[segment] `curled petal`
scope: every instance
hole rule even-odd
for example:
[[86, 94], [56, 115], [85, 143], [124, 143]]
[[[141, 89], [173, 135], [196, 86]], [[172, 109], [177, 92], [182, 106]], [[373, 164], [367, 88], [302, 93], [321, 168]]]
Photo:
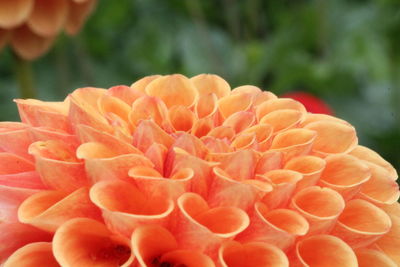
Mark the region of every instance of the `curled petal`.
[[268, 124], [272, 126], [273, 127], [273, 131], [275, 134], [297, 126], [300, 122], [302, 119], [303, 115], [304, 114], [297, 110], [287, 109], [281, 109], [279, 110], [273, 111], [267, 114], [263, 117], [260, 119], [260, 123], [264, 124]]
[[301, 156], [293, 158], [285, 164], [284, 169], [296, 171], [303, 175], [303, 179], [297, 183], [296, 191], [300, 191], [302, 189], [316, 184], [320, 178], [322, 172], [326, 166], [326, 162], [322, 159], [318, 157], [306, 155], [307, 156]]
[[359, 145], [353, 149], [349, 154], [354, 156], [362, 160], [369, 161], [367, 162], [373, 163], [382, 167], [386, 169], [389, 173], [390, 177], [394, 180], [396, 180], [398, 176], [395, 168], [388, 162], [379, 155], [379, 154], [372, 150], [366, 147]]
[[144, 92], [135, 89], [128, 86], [122, 85], [118, 85], [120, 86], [114, 86], [110, 88], [107, 90], [107, 94], [111, 96], [116, 97], [121, 100], [128, 104], [130, 106], [139, 98], [145, 95]]
[[218, 108], [217, 103], [218, 97], [213, 93], [210, 94], [200, 94], [199, 98], [195, 105], [195, 110], [198, 117], [198, 118], [209, 117], [213, 116], [217, 112]]
[[300, 125], [300, 127], [303, 127], [311, 123], [319, 121], [328, 121], [342, 123], [350, 126], [350, 124], [346, 121], [330, 115], [325, 114], [307, 113], [304, 119]]
[[206, 118], [202, 118], [194, 122], [191, 132], [191, 134], [199, 138], [205, 136], [213, 129], [214, 125], [213, 119], [209, 117], [204, 117]]
[[241, 244], [235, 241], [228, 241], [222, 245], [219, 251], [219, 260], [221, 263], [222, 267], [242, 267], [265, 266], [276, 266], [287, 267], [289, 266], [289, 262], [285, 254], [281, 250], [276, 247], [269, 244], [258, 242], [250, 242], [245, 244]]
[[208, 150], [202, 141], [194, 136], [191, 135], [186, 133], [182, 133], [175, 141], [173, 145], [174, 148], [180, 148], [192, 155], [200, 158], [204, 158], [208, 152]]
[[225, 139], [220, 139], [210, 136], [203, 136], [201, 139], [202, 141], [205, 145], [209, 152], [209, 153], [213, 153], [217, 154], [222, 153], [226, 153], [233, 152], [234, 150], [229, 144], [229, 142]]
[[68, 16], [67, 21], [65, 27], [66, 32], [70, 35], [74, 35], [78, 33], [80, 29], [86, 20], [87, 16], [91, 13], [95, 6], [96, 2], [96, 0], [88, 0], [84, 1], [80, 1], [79, 3], [76, 1], [69, 1], [70, 3]]
[[197, 89], [198, 92], [200, 96], [212, 94], [216, 94], [217, 98], [221, 98], [225, 96], [230, 94], [230, 86], [225, 80], [220, 77], [216, 75], [210, 74], [202, 74], [195, 76], [190, 79], [191, 81]]
[[36, 170], [33, 164], [33, 163], [17, 155], [5, 152], [0, 152], [0, 163], [1, 161], [0, 170], [0, 175], [14, 174], [22, 172], [27, 172]]
[[270, 147], [272, 140], [273, 129], [271, 125], [267, 124], [258, 124], [256, 125], [244, 130], [243, 133], [254, 133], [257, 143], [258, 143], [259, 151], [265, 151]]
[[233, 114], [242, 111], [247, 111], [251, 108], [252, 102], [252, 97], [250, 94], [242, 93], [240, 94], [234, 94], [228, 95], [220, 99], [219, 98], [218, 105], [219, 111], [220, 111], [223, 118], [227, 118]]
[[28, 147], [32, 143], [32, 139], [29, 133], [29, 126], [25, 124], [21, 123], [0, 122], [0, 150], [18, 155], [27, 159], [32, 160], [32, 156], [27, 153]]
[[10, 29], [14, 28], [20, 25], [26, 21], [31, 13], [34, 5], [35, 1], [31, 0], [3, 0], [0, 4], [0, 28]]
[[189, 267], [215, 267], [215, 265], [211, 258], [206, 255], [203, 254], [193, 250], [176, 250], [164, 254], [160, 259], [161, 264], [164, 262], [177, 266], [181, 265]]
[[219, 126], [214, 128], [206, 135], [209, 136], [214, 137], [219, 139], [223, 139], [232, 140], [235, 135], [235, 131], [232, 127], [228, 126]]
[[261, 157], [259, 159], [256, 165], [255, 173], [258, 174], [262, 174], [267, 173], [267, 172], [272, 170], [281, 169], [282, 165], [283, 156], [281, 152], [277, 151], [268, 151], [264, 153], [263, 153]]
[[188, 78], [179, 74], [170, 75], [164, 76], [154, 80], [147, 85], [145, 90], [148, 95], [158, 97], [163, 100], [167, 107], [169, 108], [175, 105], [182, 105], [187, 107], [191, 107], [195, 102], [198, 96], [197, 90], [192, 83]]
[[322, 186], [331, 188], [337, 191], [342, 195], [345, 200], [351, 199], [355, 194], [357, 194], [363, 184], [369, 180], [371, 176], [371, 171], [367, 164], [366, 164], [354, 157], [349, 155], [331, 155], [326, 158], [326, 166], [324, 170], [321, 175], [320, 184]]
[[110, 232], [105, 225], [97, 221], [85, 218], [77, 218], [67, 222], [60, 227], [55, 234], [53, 240], [53, 253], [58, 263], [62, 266], [68, 267], [77, 266], [85, 267], [94, 266], [99, 266], [103, 267], [110, 266], [129, 266], [133, 261], [133, 257], [130, 250], [128, 240], [119, 238]]
[[386, 267], [395, 267], [398, 265], [393, 261], [388, 257], [388, 256], [383, 253], [376, 250], [362, 248], [364, 249], [359, 249], [355, 250], [356, 256], [357, 256], [358, 264], [359, 267], [373, 267], [377, 266]]
[[308, 124], [303, 128], [307, 129], [312, 130], [316, 132], [317, 136], [315, 140], [313, 148], [313, 152], [319, 155], [325, 156], [331, 154], [342, 153], [346, 153], [354, 149], [357, 145], [358, 139], [354, 127], [339, 122], [331, 121], [319, 121]]
[[253, 113], [251, 112], [240, 111], [231, 115], [224, 121], [223, 126], [226, 126], [230, 127], [237, 133], [241, 132], [246, 129], [253, 125], [255, 121], [255, 117]]
[[299, 111], [304, 116], [307, 112], [304, 106], [299, 102], [289, 98], [280, 98], [278, 99], [272, 99], [261, 104], [256, 108], [256, 116], [258, 121], [259, 121], [265, 116], [270, 113], [278, 110], [282, 110], [287, 109]]
[[[400, 242], [400, 213], [395, 214], [397, 213], [388, 212], [387, 210], [388, 215], [389, 215], [392, 222], [392, 226], [389, 232], [382, 237], [375, 243], [378, 247], [381, 250], [388, 256], [398, 265], [400, 265], [400, 256], [399, 252]], [[398, 203], [396, 203], [398, 209]]]
[[327, 231], [331, 230], [338, 217], [345, 207], [345, 203], [340, 194], [333, 190], [328, 188], [321, 188], [317, 186], [313, 186], [304, 189], [295, 194], [291, 201], [291, 207], [307, 219], [310, 225], [309, 235], [328, 232]]
[[30, 133], [34, 142], [39, 141], [55, 140], [64, 143], [68, 144], [74, 149], [78, 147], [79, 143], [78, 139], [75, 135], [56, 130], [51, 128], [43, 127], [32, 127], [28, 129]]
[[131, 107], [123, 101], [116, 97], [106, 94], [104, 94], [99, 98], [97, 103], [99, 112], [105, 117], [111, 113], [116, 115], [121, 119], [126, 122], [128, 122], [128, 117], [131, 110]]
[[157, 79], [163, 76], [159, 75], [150, 75], [138, 80], [131, 85], [130, 87], [134, 90], [140, 92], [141, 92], [144, 94], [146, 93], [145, 88], [146, 90], [147, 85], [152, 82], [152, 81]]
[[156, 143], [154, 143], [149, 147], [145, 153], [145, 157], [147, 157], [154, 165], [154, 169], [158, 171], [159, 173], [163, 173], [164, 169], [164, 165], [167, 155], [167, 151], [168, 151], [166, 147], [160, 144]]
[[234, 139], [231, 144], [231, 148], [232, 146], [235, 150], [248, 149], [257, 149], [258, 151], [258, 144], [255, 133], [239, 133]]
[[4, 265], [4, 267], [11, 267], [15, 266], [24, 267], [43, 266], [50, 267], [58, 267], [60, 266], [54, 257], [52, 251], [52, 244], [49, 242], [34, 242], [36, 243], [31, 243], [19, 249], [12, 254], [7, 260]]
[[33, 10], [27, 21], [27, 24], [32, 31], [39, 35], [44, 37], [48, 37], [53, 36], [59, 33], [64, 25], [68, 16], [69, 4], [67, 0], [36, 0], [34, 6]]
[[354, 248], [365, 247], [371, 244], [389, 231], [392, 225], [390, 217], [383, 211], [374, 205], [364, 200], [358, 199], [354, 199], [346, 203], [346, 206], [342, 213], [339, 217], [338, 222], [332, 232], [332, 235], [336, 235], [346, 242], [349, 245]]
[[169, 126], [168, 114], [168, 110], [164, 102], [156, 97], [144, 96], [137, 99], [132, 105], [132, 109], [129, 115], [129, 120], [132, 125], [138, 125], [141, 120], [149, 120], [149, 119], [153, 120], [156, 124], [162, 128], [165, 128]]
[[176, 105], [169, 109], [169, 119], [175, 131], [184, 131], [186, 132], [190, 130], [193, 126], [196, 120], [195, 115], [190, 109], [184, 106], [180, 105]]
[[133, 144], [140, 150], [144, 152], [154, 143], [158, 143], [168, 148], [170, 148], [174, 141], [174, 138], [168, 134], [157, 125], [153, 122], [149, 120], [144, 120], [139, 123], [136, 129], [133, 136]]
[[352, 249], [343, 241], [337, 237], [326, 235], [316, 235], [303, 240], [297, 243], [296, 254], [302, 266], [313, 266], [317, 267], [330, 266], [357, 267], [358, 265], [356, 256]]
[[308, 232], [309, 226], [307, 220], [295, 211], [287, 209], [279, 209], [269, 210], [265, 204], [257, 202], [254, 207], [254, 211], [250, 218], [250, 224], [248, 228], [237, 236], [236, 240], [243, 241], [257, 241], [272, 244], [283, 250], [288, 250], [293, 246], [297, 238], [304, 235]]
[[231, 92], [231, 94], [237, 94], [246, 93], [252, 95], [254, 97], [256, 96], [262, 92], [261, 89], [255, 86], [251, 85], [245, 85], [234, 88]]
[[267, 101], [277, 99], [277, 96], [271, 92], [267, 91], [263, 91], [254, 96], [253, 102], [253, 106], [256, 108], [259, 105]]

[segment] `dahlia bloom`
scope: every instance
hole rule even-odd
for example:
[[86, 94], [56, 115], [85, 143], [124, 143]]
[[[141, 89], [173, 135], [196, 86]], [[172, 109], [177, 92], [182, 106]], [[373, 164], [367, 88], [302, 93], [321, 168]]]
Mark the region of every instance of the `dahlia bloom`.
[[295, 99], [296, 100], [303, 104], [307, 111], [313, 113], [332, 115], [334, 115], [334, 113], [332, 109], [329, 105], [319, 98], [309, 93], [305, 92], [291, 92], [283, 95], [282, 97]]
[[8, 43], [17, 55], [26, 60], [32, 60], [37, 58], [46, 53], [54, 41], [56, 36], [64, 29], [69, 35], [73, 35], [77, 33], [94, 7], [96, 0], [0, 0], [0, 50]]
[[400, 209], [396, 170], [375, 152], [357, 143], [356, 131], [348, 122], [328, 115], [308, 113], [301, 103], [289, 98], [278, 98], [273, 94], [248, 85], [231, 89], [228, 83], [216, 75], [204, 74], [189, 78], [178, 75], [144, 77], [130, 86], [116, 86], [107, 90], [89, 87], [77, 89], [62, 102], [44, 102], [32, 99], [16, 100], [22, 122], [0, 122], [0, 262], [4, 267], [55, 266], [163, 266], [197, 267], [296, 266], [397, 266], [400, 262]]

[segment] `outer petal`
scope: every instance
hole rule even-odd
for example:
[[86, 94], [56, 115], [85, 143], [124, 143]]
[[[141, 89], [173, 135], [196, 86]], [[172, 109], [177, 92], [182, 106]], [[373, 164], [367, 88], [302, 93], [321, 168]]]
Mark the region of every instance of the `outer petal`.
[[23, 157], [27, 159], [32, 160], [32, 156], [28, 154], [28, 148], [32, 141], [31, 137], [29, 133], [29, 126], [25, 124], [21, 123], [5, 122], [0, 122], [0, 149], [6, 152], [12, 153]]
[[251, 108], [252, 104], [252, 98], [251, 94], [243, 93], [240, 94], [230, 95], [225, 96], [218, 101], [218, 108], [222, 116], [222, 118], [226, 119], [227, 118], [233, 114], [242, 111], [247, 111]]
[[51, 267], [58, 267], [60, 266], [54, 257], [52, 251], [52, 244], [48, 242], [35, 242], [37, 243], [32, 243], [25, 246], [19, 249], [10, 256], [5, 263], [3, 267], [15, 267], [13, 266], [26, 267], [42, 266]]
[[152, 82], [152, 81], [161, 77], [163, 77], [160, 75], [150, 75], [152, 76], [147, 76], [143, 78], [138, 80], [131, 85], [130, 87], [135, 90], [139, 91], [145, 94], [146, 92], [146, 90], [145, 90], [148, 84]]
[[209, 117], [213, 117], [216, 113], [218, 109], [217, 100], [218, 100], [217, 96], [213, 93], [207, 94], [201, 94], [201, 92], [198, 100], [195, 105], [195, 109], [197, 117], [200, 118]]
[[143, 96], [144, 96], [144, 92], [135, 89], [128, 86], [122, 85], [118, 85], [120, 86], [114, 86], [108, 89], [107, 94], [118, 98], [123, 101], [129, 105], [130, 105], [134, 102], [139, 98]]
[[377, 266], [384, 267], [395, 267], [398, 265], [383, 253], [380, 252], [376, 250], [370, 249], [359, 249], [355, 251], [357, 258], [359, 267], [373, 267]]
[[289, 109], [279, 109], [281, 110], [276, 110], [269, 113], [260, 119], [259, 123], [264, 124], [268, 124], [272, 126], [273, 127], [273, 131], [275, 134], [297, 126], [301, 121], [303, 117], [303, 113], [297, 110]]
[[200, 74], [196, 76], [195, 76], [190, 79], [197, 89], [200, 96], [212, 94], [216, 94], [217, 98], [221, 98], [227, 95], [229, 95], [231, 89], [229, 84], [222, 78], [216, 75], [210, 74]]
[[30, 14], [33, 8], [34, 4], [34, 0], [3, 0], [0, 4], [0, 28], [10, 29], [23, 24]]
[[293, 110], [300, 112], [303, 116], [305, 116], [307, 112], [304, 106], [299, 102], [289, 98], [281, 98], [277, 99], [272, 99], [261, 104], [256, 108], [256, 116], [258, 121], [262, 120], [264, 116], [275, 111], [288, 109]]

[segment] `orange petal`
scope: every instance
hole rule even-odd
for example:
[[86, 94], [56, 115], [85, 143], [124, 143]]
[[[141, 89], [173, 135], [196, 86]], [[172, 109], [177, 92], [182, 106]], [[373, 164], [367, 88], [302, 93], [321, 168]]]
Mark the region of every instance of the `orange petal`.
[[317, 186], [312, 186], [299, 191], [292, 199], [291, 207], [307, 219], [310, 225], [309, 235], [323, 233], [330, 231], [338, 217], [345, 207], [345, 203], [340, 194], [333, 190], [328, 188], [321, 188]]
[[33, 10], [27, 22], [27, 24], [32, 31], [37, 34], [44, 37], [50, 37], [55, 35], [59, 33], [64, 25], [66, 21], [68, 14], [69, 4], [67, 0], [36, 0], [34, 6]]
[[134, 90], [140, 92], [141, 92], [144, 94], [146, 93], [145, 88], [146, 90], [147, 85], [154, 80], [159, 78], [163, 76], [160, 75], [150, 75], [152, 76], [147, 76], [143, 78], [138, 80], [131, 85], [130, 87]]
[[195, 115], [190, 109], [184, 106], [180, 105], [176, 105], [169, 109], [169, 119], [175, 131], [184, 131], [186, 132], [192, 129], [193, 126], [195, 121], [196, 120]]
[[234, 179], [238, 181], [250, 179], [254, 178], [256, 164], [258, 160], [258, 156], [254, 151], [250, 150], [240, 150], [235, 152], [223, 154], [219, 155], [222, 157], [217, 161], [221, 163], [219, 167], [223, 170], [230, 176]]
[[167, 129], [166, 127], [169, 127], [168, 110], [165, 104], [159, 98], [147, 96], [144, 96], [137, 99], [132, 105], [132, 109], [129, 115], [129, 120], [132, 125], [138, 125], [141, 120], [153, 120], [156, 124], [162, 128]]
[[253, 113], [251, 112], [240, 111], [231, 115], [224, 121], [223, 126], [227, 126], [233, 128], [233, 130], [237, 133], [238, 133], [248, 128], [254, 124], [255, 122], [255, 117]]
[[43, 37], [39, 36], [34, 33], [25, 25], [13, 30], [11, 37], [11, 45], [18, 56], [26, 60], [33, 60], [41, 56], [49, 50], [54, 40], [54, 37]]
[[144, 92], [135, 89], [128, 86], [122, 85], [118, 85], [120, 86], [114, 86], [108, 89], [107, 92], [108, 95], [118, 98], [126, 103], [131, 106], [137, 99], [145, 95]]
[[88, 180], [85, 173], [84, 163], [79, 161], [75, 156], [75, 151], [73, 150], [67, 145], [58, 141], [52, 140], [47, 141], [41, 141], [33, 143], [29, 148], [29, 153], [35, 157], [36, 164], [36, 169], [40, 175], [44, 183], [51, 188], [57, 189], [63, 191], [70, 192], [74, 191], [78, 188], [88, 185]]
[[36, 242], [27, 245], [19, 249], [12, 254], [7, 260], [4, 265], [4, 267], [11, 267], [15, 266], [24, 267], [43, 266], [50, 267], [58, 267], [60, 266], [54, 257], [52, 251], [52, 244], [49, 242]]
[[243, 93], [239, 93], [241, 94], [233, 94], [222, 97], [224, 98], [219, 99], [218, 104], [219, 111], [220, 111], [223, 118], [227, 118], [233, 114], [238, 112], [241, 111], [247, 111], [251, 108], [252, 102], [252, 96], [249, 94]]
[[213, 119], [209, 117], [204, 117], [206, 118], [202, 118], [194, 122], [191, 132], [191, 134], [195, 136], [200, 138], [207, 135], [210, 131], [211, 130], [213, 129], [214, 125]]
[[154, 143], [149, 147], [145, 153], [145, 157], [147, 157], [154, 165], [154, 169], [158, 171], [159, 173], [163, 173], [164, 171], [164, 165], [167, 155], [167, 151], [168, 151], [166, 147], [160, 144], [156, 143]]
[[230, 146], [236, 150], [245, 149], [253, 149], [258, 150], [258, 144], [255, 133], [243, 133], [243, 132], [236, 135], [236, 136], [232, 142]]
[[298, 258], [302, 266], [312, 266], [319, 267], [332, 266], [353, 267], [357, 267], [358, 265], [356, 256], [352, 249], [344, 242], [338, 238], [333, 236], [325, 235], [316, 235], [303, 240], [297, 243], [296, 252]]
[[384, 235], [389, 231], [392, 225], [390, 217], [383, 211], [374, 205], [364, 200], [357, 199], [346, 202], [346, 206], [339, 218], [337, 223], [331, 234], [339, 237], [352, 247], [355, 248], [365, 247], [371, 244]]
[[175, 141], [173, 145], [174, 148], [180, 148], [184, 150], [190, 154], [200, 158], [204, 158], [208, 152], [208, 150], [202, 141], [194, 136], [190, 135], [191, 134], [182, 133]]
[[22, 172], [34, 171], [35, 169], [33, 163], [17, 155], [5, 152], [0, 152], [0, 163], [1, 161], [0, 170], [0, 175], [10, 174], [14, 174]]
[[258, 242], [252, 242], [244, 244], [243, 245], [238, 242], [234, 241], [228, 241], [222, 245], [219, 251], [219, 260], [221, 263], [222, 267], [243, 267], [266, 266], [274, 266], [287, 267], [289, 266], [289, 262], [285, 254], [279, 249], [269, 244]]
[[325, 167], [326, 163], [324, 160], [318, 157], [306, 155], [307, 156], [301, 156], [293, 158], [285, 164], [284, 169], [287, 169], [299, 172], [303, 175], [303, 179], [297, 183], [296, 191], [300, 191], [302, 189], [316, 184], [320, 178], [321, 174]]
[[318, 137], [316, 132], [310, 130], [302, 129], [292, 129], [280, 133], [276, 135], [276, 136], [273, 140], [271, 145], [271, 149], [282, 152], [284, 157], [283, 161], [286, 162], [292, 158], [303, 155], [308, 154], [311, 150], [315, 141]]
[[216, 75], [212, 74], [200, 74], [196, 76], [195, 76], [190, 79], [198, 91], [200, 96], [214, 93], [217, 97], [217, 98], [221, 98], [225, 96], [229, 95], [231, 89], [229, 84], [222, 78]]
[[218, 100], [217, 96], [213, 93], [209, 94], [200, 94], [199, 98], [195, 105], [195, 110], [198, 117], [198, 118], [209, 117], [213, 116], [217, 111], [218, 110], [217, 101]]
[[376, 250], [362, 248], [364, 249], [359, 249], [355, 251], [357, 258], [359, 267], [373, 267], [377, 266], [384, 267], [395, 267], [398, 265], [393, 261], [386, 255]]
[[342, 195], [345, 200], [351, 199], [355, 194], [357, 194], [363, 184], [369, 180], [371, 176], [371, 171], [367, 164], [366, 164], [354, 157], [349, 155], [331, 155], [326, 158], [326, 166], [324, 170], [321, 175], [321, 178], [319, 184], [322, 186], [331, 188], [337, 191]]
[[373, 163], [367, 163], [371, 171], [371, 178], [361, 186], [361, 189], [359, 193], [359, 196], [379, 206], [391, 204], [395, 203], [399, 198], [400, 195], [399, 186], [392, 178], [388, 172], [383, 168]]
[[272, 125], [271, 126], [273, 127], [273, 132], [276, 133], [284, 131], [288, 129], [296, 127], [300, 122], [302, 119], [303, 115], [304, 114], [297, 110], [287, 109], [281, 109], [279, 110], [273, 111], [267, 114], [263, 117], [260, 119], [259, 123]]
[[277, 99], [273, 99], [265, 102], [256, 107], [256, 116], [258, 121], [259, 121], [265, 116], [270, 113], [274, 111], [286, 109], [294, 110], [298, 111], [302, 114], [305, 115], [307, 112], [304, 106], [299, 102], [289, 98], [281, 98]]
[[[31, 134], [32, 138], [34, 142], [39, 141], [55, 140], [64, 143], [69, 144], [72, 148], [76, 149], [79, 145], [80, 144], [76, 135], [67, 133], [50, 128], [44, 127], [32, 127], [28, 129]], [[28, 149], [25, 150], [28, 151]]]
[[222, 139], [232, 140], [235, 135], [235, 132], [233, 128], [229, 126], [219, 126], [214, 128], [206, 135], [217, 138]]
[[215, 154], [222, 153], [227, 153], [232, 152], [234, 151], [232, 147], [230, 147], [229, 142], [228, 143], [227, 139], [218, 139], [214, 137], [210, 136], [203, 136], [201, 139], [210, 153], [217, 153]]
[[317, 136], [314, 143], [313, 150], [314, 153], [324, 156], [330, 154], [342, 153], [346, 153], [352, 150], [357, 145], [358, 139], [354, 127], [339, 122], [329, 121], [318, 121], [309, 124], [304, 127], [306, 129], [312, 130], [316, 132]]
[[0, 4], [0, 28], [10, 29], [20, 25], [24, 23], [29, 16], [32, 11], [35, 1], [29, 0], [2, 0]]
[[269, 210], [265, 204], [259, 202], [254, 205], [254, 212], [250, 219], [250, 224], [248, 228], [237, 236], [235, 240], [244, 241], [257, 241], [274, 245], [283, 250], [287, 250], [292, 247], [299, 236], [304, 236], [308, 231], [309, 225], [306, 219], [296, 212], [288, 209], [281, 209]]
[[283, 156], [281, 152], [277, 151], [268, 151], [264, 153], [263, 153], [261, 157], [259, 159], [257, 163], [255, 173], [258, 174], [263, 174], [269, 171], [282, 168], [282, 164]]
[[163, 225], [167, 224], [170, 215], [174, 208], [174, 203], [170, 200], [163, 196], [153, 194], [152, 196], [146, 196], [134, 186], [126, 182], [114, 180], [116, 181], [103, 181], [95, 184], [90, 191], [90, 198], [102, 211], [106, 223], [109, 229], [129, 237], [137, 226], [148, 224], [159, 224]]
[[173, 137], [172, 137], [163, 130], [156, 124], [152, 121], [148, 120], [144, 120], [139, 123], [136, 129], [133, 136], [133, 144], [140, 150], [144, 152], [147, 151], [150, 146], [154, 143], [158, 143], [163, 145], [168, 148], [170, 148], [174, 141]]
[[70, 35], [73, 35], [77, 34], [86, 20], [88, 15], [92, 12], [96, 4], [96, 0], [85, 0], [87, 1], [82, 1], [79, 3], [76, 1], [70, 1], [68, 18], [65, 27], [66, 32]]
[[126, 122], [128, 122], [128, 116], [131, 110], [131, 107], [123, 101], [116, 97], [106, 94], [104, 94], [99, 98], [97, 103], [99, 112], [104, 116], [105, 116], [110, 113], [112, 113], [116, 115]]
[[351, 126], [350, 125], [347, 121], [346, 121], [330, 115], [325, 114], [321, 114], [307, 113], [304, 119], [300, 125], [300, 127], [303, 127], [311, 123], [319, 121], [327, 121], [343, 123], [343, 124]]
[[261, 93], [262, 92], [261, 89], [255, 86], [251, 85], [245, 85], [237, 87], [232, 90], [231, 94], [237, 94], [246, 93], [252, 95], [254, 97]]
[[199, 267], [215, 267], [215, 265], [211, 258], [205, 255], [193, 250], [177, 250], [169, 252], [168, 252], [163, 255], [159, 260], [161, 264], [166, 263], [168, 263], [176, 266]]
[[29, 126], [22, 123], [18, 123], [0, 122], [0, 150], [7, 152], [12, 153], [30, 160], [32, 160], [32, 156], [27, 153], [28, 148], [32, 141], [31, 137], [29, 133]]
[[255, 96], [253, 100], [253, 105], [255, 108], [259, 105], [265, 102], [270, 100], [277, 99], [277, 96], [271, 92], [267, 91], [262, 91]]
[[271, 136], [272, 138], [273, 129], [271, 125], [265, 124], [258, 124], [256, 125], [251, 127], [244, 130], [243, 133], [254, 133], [258, 144], [258, 150], [261, 151], [266, 151], [270, 147], [272, 140]]
[[58, 263], [62, 266], [68, 267], [77, 266], [83, 267], [96, 266], [102, 267], [115, 266], [129, 266], [134, 261], [129, 247], [128, 240], [122, 239], [112, 235], [105, 225], [97, 221], [85, 218], [77, 218], [67, 222], [60, 227], [55, 234], [53, 240], [53, 253]]
[[188, 248], [206, 252], [206, 254], [211, 254], [212, 258], [216, 255], [219, 245], [223, 240], [235, 237], [239, 233], [243, 231], [249, 224], [249, 219], [246, 212], [238, 208], [232, 207], [219, 207], [210, 209], [204, 199], [198, 195], [193, 193], [185, 193], [177, 201], [180, 212], [180, 216], [178, 220], [178, 225], [176, 229], [177, 233], [176, 237], [181, 248]]
[[390, 176], [393, 180], [397, 180], [398, 175], [394, 167], [377, 153], [374, 151], [366, 147], [358, 145], [358, 146], [353, 149], [349, 154], [354, 156], [362, 160], [364, 160], [375, 164], [380, 166], [384, 168], [388, 171]]
[[297, 172], [289, 170], [272, 170], [262, 175], [262, 178], [270, 182], [273, 186], [273, 191], [267, 194], [262, 200], [263, 203], [267, 204], [268, 208], [272, 209], [279, 207], [286, 207], [290, 201], [296, 187], [297, 182], [298, 182], [302, 179], [302, 175]]
[[154, 80], [148, 84], [145, 90], [148, 95], [151, 96], [159, 97], [166, 105], [169, 108], [175, 105], [182, 105], [187, 107], [191, 107], [195, 102], [197, 98], [198, 94], [196, 89], [190, 80], [186, 77], [182, 75], [178, 74], [164, 76]]

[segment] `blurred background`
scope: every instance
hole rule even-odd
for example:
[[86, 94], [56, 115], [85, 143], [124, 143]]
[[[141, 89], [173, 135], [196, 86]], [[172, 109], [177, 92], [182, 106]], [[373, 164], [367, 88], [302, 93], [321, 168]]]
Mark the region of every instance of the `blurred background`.
[[[44, 100], [61, 100], [75, 88], [90, 86], [107, 88], [114, 85], [123, 84], [129, 85], [140, 77], [155, 74], [181, 73], [190, 77], [200, 73], [214, 73], [223, 77], [234, 87], [250, 83], [280, 95], [294, 91], [309, 92], [322, 99], [331, 106], [337, 116], [351, 122], [357, 129], [361, 144], [371, 147], [388, 160], [400, 171], [400, 0], [318, 0], [312, 1], [292, 0], [288, 1], [239, 0], [124, 0], [112, 1], [100, 0], [96, 9], [78, 36], [72, 39], [62, 34], [48, 54], [33, 62], [34, 80], [37, 97]], [[16, 63], [11, 50], [7, 48], [0, 52], [0, 120], [18, 120], [17, 111], [12, 99], [20, 97], [15, 71]]]

